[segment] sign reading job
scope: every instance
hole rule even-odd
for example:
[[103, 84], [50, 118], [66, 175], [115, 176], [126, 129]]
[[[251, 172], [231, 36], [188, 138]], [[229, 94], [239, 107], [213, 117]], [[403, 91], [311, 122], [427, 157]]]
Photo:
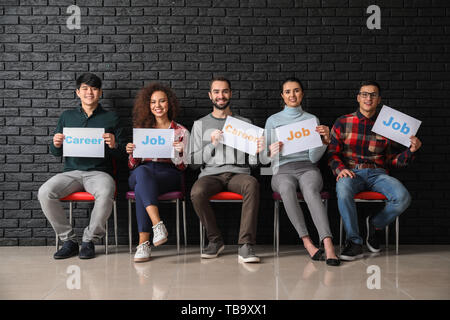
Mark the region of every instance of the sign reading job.
[[65, 137], [63, 144], [63, 157], [83, 157], [104, 158], [104, 154], [105, 150], [104, 145], [104, 140], [102, 137], [105, 131], [104, 128], [72, 128], [66, 127], [62, 130]]
[[263, 136], [264, 129], [260, 128], [249, 123], [238, 119], [231, 116], [228, 116], [222, 129], [223, 133], [223, 144], [247, 153], [252, 155], [256, 155], [257, 145], [257, 139]]
[[422, 122], [403, 113], [389, 107], [384, 104], [381, 110], [372, 129], [372, 131], [387, 138], [397, 142], [407, 147], [410, 147], [410, 137], [415, 136]]
[[133, 153], [133, 157], [138, 158], [174, 158], [174, 149], [173, 145], [174, 139], [174, 129], [153, 129], [133, 128], [133, 143], [136, 147]]
[[276, 128], [276, 133], [278, 137], [278, 140], [283, 142], [282, 155], [285, 156], [294, 153], [313, 148], [322, 146], [323, 144], [319, 134], [315, 131], [317, 124], [315, 117], [310, 119], [301, 121]]

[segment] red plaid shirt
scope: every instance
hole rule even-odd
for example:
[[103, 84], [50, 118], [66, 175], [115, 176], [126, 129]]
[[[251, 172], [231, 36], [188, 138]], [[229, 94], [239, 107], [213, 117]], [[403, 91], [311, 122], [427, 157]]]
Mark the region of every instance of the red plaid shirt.
[[388, 165], [399, 167], [407, 165], [413, 157], [413, 154], [408, 147], [404, 152], [394, 154], [393, 147], [398, 147], [398, 144], [382, 136], [371, 131], [376, 119], [377, 114], [370, 119], [361, 114], [359, 110], [351, 114], [345, 115], [337, 119], [331, 131], [331, 141], [328, 147], [329, 165], [336, 176], [344, 169], [354, 169], [357, 164], [367, 164], [386, 169]]
[[[186, 169], [187, 165], [186, 157], [184, 157], [182, 153], [177, 154], [177, 151], [175, 149], [175, 158], [172, 159], [168, 158], [134, 158], [131, 153], [129, 156], [128, 163], [129, 169], [134, 169], [141, 164], [147, 162], [152, 161], [156, 162], [173, 163], [177, 169], [182, 170]], [[175, 129], [174, 136], [177, 137], [179, 142], [184, 142], [184, 155], [188, 151], [186, 150], [188, 142], [188, 130], [183, 126], [179, 124], [174, 121], [172, 121], [168, 129]]]

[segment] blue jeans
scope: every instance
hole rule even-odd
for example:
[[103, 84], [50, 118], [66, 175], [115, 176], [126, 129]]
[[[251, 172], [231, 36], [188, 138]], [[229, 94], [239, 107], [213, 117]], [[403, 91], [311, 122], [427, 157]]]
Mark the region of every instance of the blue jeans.
[[176, 191], [181, 189], [181, 172], [171, 164], [156, 162], [147, 162], [140, 165], [131, 172], [129, 179], [129, 186], [135, 191], [136, 211], [136, 217], [139, 233], [144, 232], [150, 232], [152, 229], [152, 223], [146, 209], [149, 205], [158, 205], [158, 196], [167, 192]]
[[358, 244], [362, 244], [363, 240], [359, 234], [358, 221], [356, 206], [354, 199], [354, 195], [363, 191], [373, 191], [381, 193], [387, 197], [386, 206], [371, 219], [372, 224], [377, 228], [382, 229], [394, 221], [396, 217], [406, 210], [410, 204], [411, 200], [410, 194], [400, 181], [388, 175], [384, 169], [378, 168], [376, 169], [357, 169], [351, 170], [357, 175], [353, 178], [345, 177], [340, 179], [336, 184], [336, 188], [338, 203], [338, 207], [341, 214], [346, 232], [346, 239]]

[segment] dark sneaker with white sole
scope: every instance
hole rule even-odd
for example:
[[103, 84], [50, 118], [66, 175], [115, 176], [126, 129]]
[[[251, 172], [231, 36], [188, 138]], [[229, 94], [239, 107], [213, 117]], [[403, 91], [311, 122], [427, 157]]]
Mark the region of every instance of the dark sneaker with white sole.
[[248, 244], [248, 243], [241, 246], [238, 251], [238, 258], [239, 262], [254, 263], [258, 263], [260, 262], [260, 258], [255, 254], [254, 248], [255, 247], [251, 244]]
[[381, 234], [382, 230], [377, 230], [373, 225], [370, 220], [370, 217], [366, 217], [366, 227], [367, 231], [366, 238], [366, 244], [369, 250], [374, 253], [377, 253], [381, 251], [380, 244]]
[[64, 241], [62, 247], [53, 255], [54, 259], [63, 259], [70, 258], [70, 257], [78, 255], [79, 251], [79, 246], [77, 242], [70, 240], [66, 240], [68, 241]]
[[351, 242], [353, 241], [348, 241], [346, 244], [345, 248], [343, 250], [340, 255], [340, 259], [346, 261], [351, 261], [362, 258], [364, 257], [362, 247], [362, 245]]
[[209, 242], [208, 246], [202, 250], [201, 257], [201, 258], [210, 259], [218, 257], [219, 254], [223, 251], [225, 247], [223, 242]]

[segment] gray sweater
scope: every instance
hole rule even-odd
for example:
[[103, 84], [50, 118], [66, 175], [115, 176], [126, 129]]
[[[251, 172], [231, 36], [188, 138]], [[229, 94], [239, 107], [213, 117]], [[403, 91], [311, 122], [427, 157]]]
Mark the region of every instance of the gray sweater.
[[[301, 106], [295, 108], [291, 107], [285, 106], [283, 110], [269, 117], [266, 122], [265, 128], [265, 132], [267, 147], [265, 155], [269, 152], [268, 146], [278, 140], [275, 133], [275, 129], [278, 127], [312, 118], [316, 119], [318, 126], [319, 124], [319, 119], [315, 116], [302, 110]], [[327, 147], [326, 145], [322, 145], [322, 146], [284, 156], [279, 153], [272, 161], [272, 165], [274, 168], [291, 162], [301, 161], [305, 161], [313, 163], [317, 163], [325, 152]]]
[[[217, 129], [222, 130], [226, 119], [221, 119], [213, 117], [211, 113], [194, 122], [191, 134], [191, 143], [190, 152], [191, 168], [194, 169], [202, 168], [199, 177], [209, 175], [213, 175], [228, 172], [250, 174], [250, 165], [257, 165], [257, 157], [249, 155], [243, 152], [219, 143], [215, 147], [211, 142], [211, 133]], [[251, 123], [249, 119], [233, 114], [232, 116], [240, 120]]]

